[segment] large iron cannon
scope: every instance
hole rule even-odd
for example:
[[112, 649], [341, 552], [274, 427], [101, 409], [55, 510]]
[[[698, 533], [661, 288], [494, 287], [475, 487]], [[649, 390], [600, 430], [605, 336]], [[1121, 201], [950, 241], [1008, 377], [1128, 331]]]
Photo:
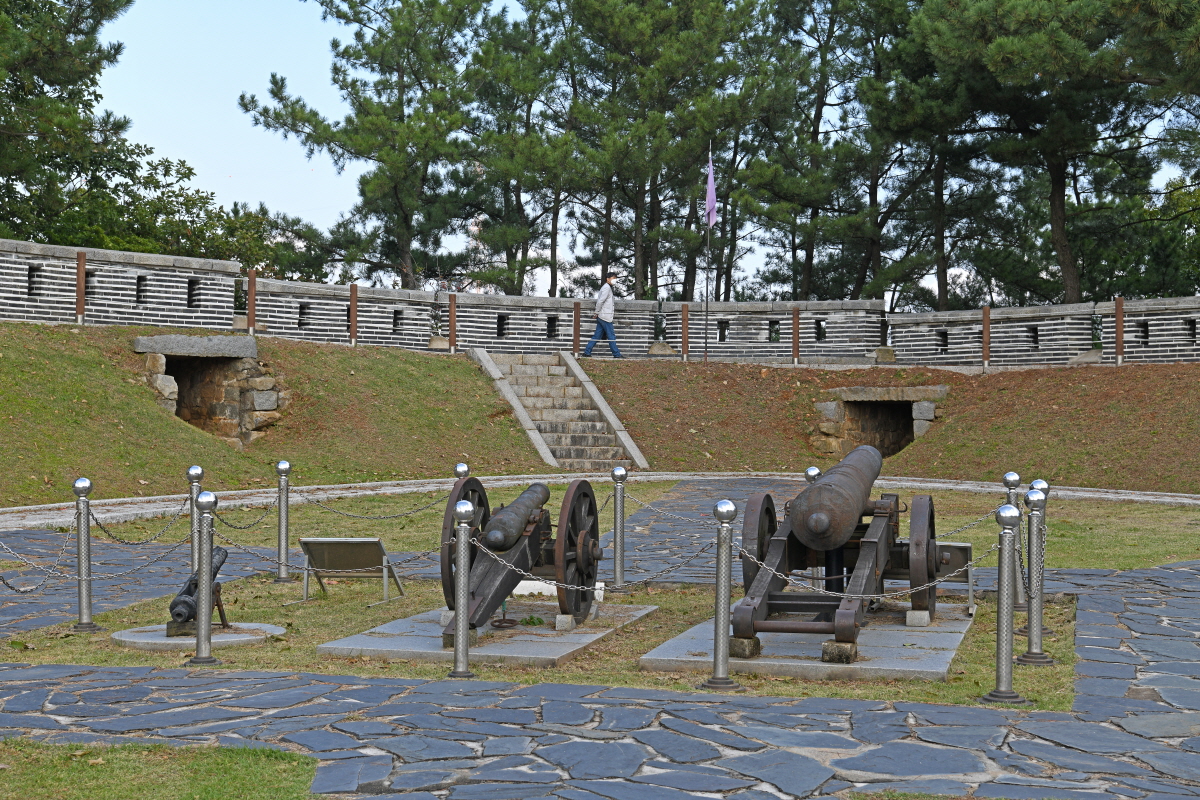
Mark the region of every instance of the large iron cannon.
[[[929, 621], [936, 612], [936, 587], [927, 585], [936, 578], [940, 566], [949, 571], [965, 564], [961, 546], [937, 547], [932, 497], [917, 495], [911, 503], [908, 539], [899, 539], [901, 505], [896, 494], [884, 494], [872, 501], [869, 495], [882, 467], [882, 457], [874, 447], [860, 446], [788, 502], [781, 523], [771, 494], [751, 496], [744, 515], [742, 549], [755, 557], [741, 556], [746, 597], [733, 609], [731, 655], [751, 658], [760, 651], [758, 632], [829, 633], [834, 637], [823, 644], [822, 661], [848, 663], [857, 659], [857, 642], [870, 601], [853, 596], [883, 594], [885, 580], [908, 580], [913, 611], [926, 613], [913, 618]], [[813, 591], [787, 590], [786, 575], [822, 566], [825, 576], [814, 579], [829, 591], [851, 596], [841, 597]]]
[[[470, 523], [469, 626], [476, 629], [488, 623], [524, 577], [516, 569], [556, 582], [560, 613], [570, 615], [580, 624], [591, 612], [598, 569], [603, 552], [599, 545], [599, 514], [594, 492], [588, 480], [572, 481], [562, 502], [556, 533], [545, 505], [549, 501], [550, 491], [543, 483], [532, 483], [515, 501], [492, 512], [483, 484], [473, 476], [458, 479], [448, 498], [441, 539], [441, 571], [443, 591], [449, 609], [454, 610], [457, 539], [453, 510], [458, 500], [470, 500], [475, 507], [475, 517]], [[453, 622], [444, 630], [444, 638], [453, 635]], [[491, 551], [491, 555], [480, 552], [480, 545]]]

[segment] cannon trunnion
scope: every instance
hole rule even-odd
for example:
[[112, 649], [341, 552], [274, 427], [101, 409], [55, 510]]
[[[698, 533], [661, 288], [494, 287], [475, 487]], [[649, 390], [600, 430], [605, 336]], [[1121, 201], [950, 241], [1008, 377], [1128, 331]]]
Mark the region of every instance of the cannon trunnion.
[[[571, 615], [578, 624], [586, 620], [594, 602], [596, 578], [603, 552], [599, 545], [599, 514], [594, 491], [586, 479], [571, 482], [560, 509], [555, 532], [550, 511], [544, 507], [551, 496], [545, 484], [533, 483], [513, 503], [491, 510], [483, 484], [473, 476], [457, 480], [448, 500], [441, 537], [441, 572], [443, 592], [449, 609], [455, 610], [455, 584], [457, 540], [453, 509], [458, 500], [471, 500], [477, 512], [470, 524], [469, 626], [476, 629], [487, 623], [524, 578], [516, 569], [558, 583], [559, 612]], [[444, 634], [453, 635], [453, 622], [446, 629]], [[492, 552], [481, 552], [481, 545]]]
[[[874, 447], [860, 446], [789, 502], [781, 522], [771, 494], [752, 495], [744, 513], [742, 548], [764, 565], [742, 555], [743, 581], [746, 595], [733, 610], [731, 655], [749, 657], [759, 654], [758, 632], [827, 633], [834, 637], [823, 645], [822, 661], [849, 663], [857, 658], [857, 639], [871, 601], [853, 596], [883, 594], [885, 580], [907, 579], [914, 590], [934, 580], [940, 558], [936, 542], [932, 497], [923, 494], [912, 499], [908, 539], [899, 538], [901, 505], [897, 494], [882, 494], [878, 500], [870, 500], [870, 491], [882, 466], [882, 458]], [[815, 567], [824, 567], [824, 578], [815, 579], [829, 591], [851, 596], [843, 597], [789, 588], [785, 575]], [[933, 616], [936, 611], [936, 586], [912, 592], [912, 609]], [[781, 614], [798, 614], [811, 619], [777, 618]]]

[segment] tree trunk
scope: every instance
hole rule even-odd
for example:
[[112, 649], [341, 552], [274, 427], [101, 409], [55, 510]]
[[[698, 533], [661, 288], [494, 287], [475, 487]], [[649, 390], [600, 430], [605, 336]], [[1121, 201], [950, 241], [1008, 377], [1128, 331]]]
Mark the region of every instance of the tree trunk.
[[647, 235], [648, 241], [647, 274], [650, 291], [649, 299], [658, 299], [658, 270], [661, 205], [659, 195], [659, 177], [657, 171], [651, 179], [649, 205], [649, 214], [647, 224]]
[[946, 216], [945, 201], [945, 154], [943, 148], [945, 144], [945, 137], [939, 137], [939, 151], [936, 156], [933, 178], [933, 208], [934, 242], [936, 265], [937, 299], [939, 311], [948, 311], [948, 258], [945, 239]]
[[730, 223], [728, 243], [728, 252], [725, 265], [725, 279], [723, 289], [723, 300], [728, 303], [731, 299], [732, 283], [737, 251], [737, 218], [736, 205], [731, 199], [727, 207], [727, 213], [730, 219]]
[[850, 298], [852, 300], [859, 300], [867, 281], [870, 268], [878, 263], [879, 253], [879, 241], [880, 233], [878, 229], [879, 211], [879, 187], [880, 177], [878, 164], [872, 161], [870, 177], [868, 188], [868, 213], [866, 237], [867, 241], [867, 252], [863, 255]]
[[552, 209], [550, 240], [550, 263], [549, 267], [550, 277], [548, 296], [553, 297], [557, 296], [558, 290], [558, 260], [557, 256], [558, 230], [561, 196], [560, 190], [556, 188], [554, 194]]
[[1067, 158], [1058, 155], [1047, 158], [1046, 163], [1050, 179], [1050, 194], [1049, 198], [1051, 239], [1060, 267], [1064, 290], [1064, 303], [1082, 303], [1080, 275], [1066, 233], [1066, 213], [1065, 204], [1067, 169]]
[[646, 285], [646, 265], [644, 249], [644, 231], [646, 196], [646, 187], [639, 182], [634, 207], [634, 299], [643, 299]]
[[602, 265], [601, 276], [601, 280], [603, 280], [603, 275], [609, 271], [613, 200], [612, 178], [610, 177], [606, 193], [604, 218], [602, 238], [602, 256], [601, 261]]
[[[685, 247], [685, 254], [683, 284], [681, 294], [681, 300], [690, 302], [694, 300], [699, 248]], [[698, 223], [698, 203], [694, 196], [690, 202], [684, 225], [685, 232], [691, 232]]]
[[809, 211], [809, 223], [804, 242], [804, 260], [801, 277], [800, 295], [798, 299], [807, 301], [812, 293], [812, 283], [817, 233], [817, 222], [819, 215], [819, 209], [815, 205]]

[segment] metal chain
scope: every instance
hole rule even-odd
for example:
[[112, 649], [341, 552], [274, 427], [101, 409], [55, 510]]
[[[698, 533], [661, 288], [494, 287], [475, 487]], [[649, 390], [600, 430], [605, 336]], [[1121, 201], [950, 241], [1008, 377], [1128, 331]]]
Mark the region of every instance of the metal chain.
[[222, 524], [230, 528], [240, 530], [248, 530], [260, 524], [270, 511], [274, 509], [278, 503], [277, 497], [267, 506], [259, 517], [248, 525], [239, 525], [231, 523], [222, 518], [214, 508], [213, 513], [214, 518]]
[[671, 513], [644, 502], [626, 492], [626, 498], [632, 500], [640, 506], [656, 513], [679, 520], [688, 522], [705, 523], [711, 522], [711, 519], [685, 517]]
[[[248, 549], [214, 530], [214, 535], [234, 549], [253, 557], [258, 560], [278, 567], [285, 562], [281, 562], [275, 557], [268, 557]], [[427, 557], [440, 551], [440, 546], [431, 550], [423, 552], [399, 561], [389, 561], [389, 565], [394, 567]], [[291, 571], [318, 573], [328, 571], [314, 568], [294, 565], [290, 562], [285, 563]], [[342, 569], [335, 570], [339, 572], [368, 572], [380, 569], [380, 567], [364, 567], [366, 568]]]
[[607, 507], [609, 503], [613, 500], [615, 496], [615, 492], [610, 492], [606, 498], [603, 505], [599, 509], [597, 513], [602, 513]]
[[396, 519], [411, 516], [439, 504], [444, 502], [449, 499], [449, 495], [436, 499], [421, 507], [408, 511], [392, 515], [373, 516], [371, 515], [361, 515], [343, 511], [329, 507], [319, 500], [314, 498], [306, 501], [332, 513], [351, 518], [370, 520], [385, 520]]
[[99, 519], [95, 515], [89, 505], [89, 514], [93, 523], [98, 526], [103, 533], [109, 538], [122, 544], [129, 545], [140, 545], [152, 543], [163, 536], [175, 523], [182, 515], [184, 511], [188, 506], [189, 499], [185, 499], [180, 508], [161, 530], [156, 534], [148, 539], [137, 541], [125, 540], [109, 531]]
[[52, 574], [70, 576], [58, 569], [61, 562], [65, 555], [68, 546], [75, 533], [75, 526], [73, 521], [71, 527], [64, 539], [64, 542], [54, 563], [50, 569], [44, 568], [21, 556], [13, 551], [0, 541], [0, 545], [8, 552], [27, 564], [44, 573], [43, 579], [36, 585], [29, 587], [16, 587], [0, 574], [0, 583], [18, 594], [30, 594], [43, 588], [49, 581]]
[[1027, 599], [1030, 595], [1029, 583], [1024, 560], [1024, 553], [1022, 545], [1022, 529], [1027, 530], [1027, 517], [1023, 516], [1022, 517], [1017, 530], [1015, 551], [1017, 555], [1019, 568], [1018, 573], [1021, 579]]
[[717, 543], [713, 540], [699, 550], [694, 554], [678, 564], [672, 565], [649, 576], [635, 581], [628, 581], [618, 586], [614, 586], [610, 588], [606, 587], [606, 590], [614, 592], [626, 592], [630, 590], [629, 587], [646, 584], [664, 575], [679, 569], [694, 560], [701, 555], [706, 552]]
[[114, 578], [123, 577], [145, 569], [163, 560], [184, 545], [190, 543], [190, 536], [172, 546], [161, 554], [150, 561], [126, 571], [115, 573], [93, 573], [88, 580], [94, 580], [104, 578]]
[[835, 592], [809, 585], [803, 580], [794, 579], [769, 567], [739, 546], [735, 546], [736, 550], [762, 568], [767, 570], [791, 585], [807, 587], [810, 592], [848, 599], [877, 600], [903, 596], [919, 592], [942, 583], [974, 566], [1000, 548], [1000, 544], [994, 544], [988, 551], [960, 568], [949, 573], [943, 577], [917, 587], [912, 587], [895, 592], [876, 594], [852, 594]]
[[579, 591], [595, 591], [595, 586], [581, 586], [561, 583], [536, 576], [505, 561], [493, 552], [477, 539], [472, 538], [470, 542], [476, 545], [479, 550], [485, 553], [504, 567], [523, 576], [527, 579], [549, 584], [559, 588], [571, 589]]

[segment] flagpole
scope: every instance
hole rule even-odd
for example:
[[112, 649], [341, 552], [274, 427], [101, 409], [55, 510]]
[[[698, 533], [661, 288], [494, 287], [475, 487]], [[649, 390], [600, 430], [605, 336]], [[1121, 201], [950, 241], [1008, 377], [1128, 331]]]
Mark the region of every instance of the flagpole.
[[706, 261], [706, 281], [705, 300], [704, 319], [705, 323], [704, 328], [704, 362], [707, 363], [708, 359], [709, 319], [709, 300], [711, 292], [711, 227], [710, 225], [707, 230]]

